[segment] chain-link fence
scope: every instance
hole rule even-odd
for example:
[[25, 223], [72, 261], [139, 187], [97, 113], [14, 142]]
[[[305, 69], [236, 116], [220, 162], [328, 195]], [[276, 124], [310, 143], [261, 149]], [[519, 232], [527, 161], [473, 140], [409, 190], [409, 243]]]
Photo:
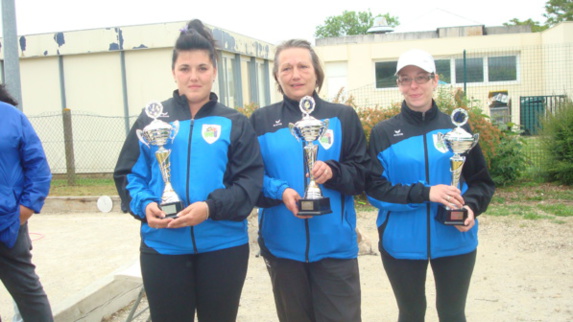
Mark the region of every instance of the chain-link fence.
[[[539, 126], [539, 118], [555, 110], [564, 102], [570, 99], [573, 88], [573, 42], [560, 45], [533, 46], [518, 48], [506, 48], [486, 49], [474, 52], [463, 52], [451, 57], [436, 57], [437, 72], [440, 76], [442, 86], [449, 86], [463, 89], [467, 97], [489, 110], [494, 122], [506, 122], [510, 120], [522, 126], [525, 134], [536, 136]], [[61, 112], [46, 113], [29, 117], [43, 143], [52, 172], [56, 175], [86, 175], [111, 174], [128, 131], [137, 116], [130, 116], [127, 120], [123, 117], [109, 117], [87, 112], [65, 110]], [[394, 82], [387, 82], [382, 79], [369, 86], [346, 91], [344, 95], [351, 96], [358, 107], [366, 107], [377, 106], [381, 108], [400, 102], [402, 98]], [[531, 162], [537, 162], [540, 155], [539, 149], [527, 149]], [[392, 70], [391, 66], [383, 66]]]
[[64, 110], [60, 112], [45, 113], [28, 117], [41, 140], [52, 172], [55, 176], [62, 176], [71, 177], [77, 175], [88, 176], [108, 175], [112, 173], [124, 141], [130, 126], [138, 116], [129, 117], [128, 123], [124, 117], [116, 117], [102, 116], [86, 112]]
[[[482, 107], [485, 112], [490, 114], [491, 122], [499, 124], [511, 122], [520, 126], [523, 135], [534, 136], [539, 134], [541, 119], [548, 113], [553, 113], [570, 100], [573, 93], [573, 43], [563, 43], [565, 44], [525, 46], [517, 48], [487, 48], [474, 51], [463, 51], [447, 57], [435, 55], [437, 73], [440, 77], [439, 86], [455, 89], [462, 89], [468, 99], [472, 100], [472, 105]], [[359, 107], [375, 107], [384, 108], [401, 102], [402, 98], [395, 81], [396, 61], [375, 62], [376, 74], [376, 81], [372, 84], [344, 91], [341, 100], [351, 99]], [[532, 145], [525, 151], [532, 164], [539, 164], [543, 156], [537, 139], [527, 140]]]

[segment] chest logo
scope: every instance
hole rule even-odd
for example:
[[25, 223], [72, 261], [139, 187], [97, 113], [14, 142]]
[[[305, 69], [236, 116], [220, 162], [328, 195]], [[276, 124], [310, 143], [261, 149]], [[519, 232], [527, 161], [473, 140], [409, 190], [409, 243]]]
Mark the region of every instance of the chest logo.
[[398, 136], [402, 136], [404, 135], [401, 131], [401, 129], [397, 129], [399, 130], [394, 130], [394, 135], [392, 136], [396, 137]]
[[321, 146], [326, 150], [330, 149], [334, 142], [334, 133], [332, 129], [328, 129], [319, 140], [318, 140]]
[[280, 119], [278, 120], [276, 120], [273, 125], [273, 127], [282, 126], [282, 123]]
[[448, 148], [447, 147], [442, 140], [438, 139], [438, 134], [434, 134], [432, 135], [434, 146], [435, 148], [442, 153], [446, 153], [448, 152]]
[[221, 127], [220, 125], [208, 124], [203, 124], [202, 127], [202, 136], [205, 141], [210, 144], [216, 142], [219, 138], [221, 134]]

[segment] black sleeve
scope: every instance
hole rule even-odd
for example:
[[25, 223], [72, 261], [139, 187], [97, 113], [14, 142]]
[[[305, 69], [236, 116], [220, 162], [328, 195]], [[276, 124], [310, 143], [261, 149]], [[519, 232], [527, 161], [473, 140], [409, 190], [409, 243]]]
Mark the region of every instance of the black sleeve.
[[[274, 199], [264, 196], [262, 186], [256, 202], [256, 206], [262, 208], [268, 208], [273, 207], [279, 205], [284, 202], [281, 201], [283, 200]], [[256, 122], [257, 115], [259, 115], [257, 111], [255, 111], [251, 116], [249, 119], [251, 125], [255, 130], [257, 127], [257, 120]]]
[[476, 217], [486, 211], [495, 191], [495, 185], [489, 173], [486, 162], [479, 144], [477, 144], [468, 154], [462, 169], [462, 177], [468, 186], [467, 190], [463, 195], [466, 206], [467, 205], [472, 209]]
[[[130, 173], [133, 166], [139, 157], [140, 152], [139, 147], [138, 139], [135, 131], [144, 127], [147, 117], [143, 112], [135, 122], [127, 136], [119, 155], [114, 171], [113, 175], [117, 191], [121, 200], [121, 210], [125, 213], [130, 212], [130, 206], [131, 198], [127, 189], [126, 190], [127, 182], [127, 175]], [[137, 219], [141, 220], [141, 217], [131, 214]]]
[[366, 141], [362, 126], [357, 114], [351, 107], [345, 107], [344, 112], [341, 118], [343, 135], [340, 161], [331, 160], [325, 161], [333, 169], [333, 178], [324, 183], [325, 187], [338, 191], [346, 195], [356, 195], [362, 193], [364, 190], [366, 174], [368, 170], [369, 158], [366, 148]]
[[381, 201], [400, 204], [419, 203], [429, 200], [429, 195], [430, 187], [426, 187], [421, 183], [416, 183], [411, 185], [393, 184], [383, 175], [385, 169], [378, 158], [378, 155], [384, 150], [390, 146], [389, 142], [381, 124], [376, 125], [371, 132], [369, 145], [370, 165], [366, 180], [366, 194], [369, 196]]
[[255, 132], [245, 116], [239, 114], [237, 119], [233, 124], [231, 145], [228, 152], [228, 162], [227, 170], [225, 174], [225, 188], [215, 190], [210, 193], [206, 201], [209, 205], [210, 217], [214, 220], [227, 220], [240, 221], [248, 217], [254, 207], [257, 200], [262, 190], [263, 176], [264, 170], [258, 142]]

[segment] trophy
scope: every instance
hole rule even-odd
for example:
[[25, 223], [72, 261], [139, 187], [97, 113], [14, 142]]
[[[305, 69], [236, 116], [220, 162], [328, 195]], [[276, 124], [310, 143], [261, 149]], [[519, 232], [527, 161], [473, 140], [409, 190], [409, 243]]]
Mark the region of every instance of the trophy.
[[[437, 141], [442, 143], [454, 154], [450, 159], [450, 172], [452, 172], [452, 180], [451, 185], [460, 188], [459, 184], [463, 166], [466, 158], [464, 154], [467, 154], [478, 142], [479, 138], [479, 134], [470, 134], [461, 127], [467, 123], [469, 117], [467, 111], [461, 108], [456, 108], [451, 115], [451, 119], [456, 128], [446, 134], [438, 133]], [[436, 219], [440, 222], [446, 225], [464, 225], [465, 219], [467, 219], [467, 208], [456, 209], [440, 205]]]
[[314, 111], [315, 105], [315, 100], [310, 96], [305, 96], [300, 100], [299, 107], [303, 115], [302, 119], [294, 124], [289, 122], [289, 127], [292, 135], [300, 142], [301, 138], [304, 142], [304, 149], [303, 147], [305, 171], [309, 173], [308, 184], [305, 177], [306, 187], [304, 197], [298, 201], [299, 215], [304, 216], [313, 216], [331, 213], [329, 198], [323, 197], [320, 188], [316, 183], [311, 171], [317, 159], [318, 146], [312, 143], [321, 138], [328, 128], [329, 120], [321, 121], [309, 115]]
[[169, 158], [171, 150], [163, 148], [169, 140], [173, 141], [179, 129], [179, 121], [173, 122], [173, 126], [165, 122], [157, 119], [163, 112], [163, 105], [159, 102], [151, 102], [146, 106], [145, 111], [148, 117], [154, 119], [151, 123], [143, 128], [143, 130], [137, 129], [136, 133], [139, 140], [148, 147], [153, 145], [158, 147], [155, 156], [159, 164], [160, 171], [164, 182], [164, 190], [161, 199], [160, 207], [165, 213], [167, 217], [175, 217], [183, 208], [182, 202], [174, 190], [170, 182], [170, 163]]

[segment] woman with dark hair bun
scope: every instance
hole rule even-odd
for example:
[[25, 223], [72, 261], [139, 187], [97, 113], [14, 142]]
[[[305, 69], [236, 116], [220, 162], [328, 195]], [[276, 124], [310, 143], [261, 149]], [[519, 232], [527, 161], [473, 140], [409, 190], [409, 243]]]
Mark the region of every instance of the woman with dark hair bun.
[[137, 131], [150, 124], [154, 120], [144, 111], [138, 118], [126, 139], [118, 160], [114, 174], [117, 188], [122, 200], [122, 209], [141, 221], [140, 263], [143, 280], [153, 321], [193, 321], [196, 314], [199, 321], [235, 321], [248, 264], [249, 249], [246, 218], [253, 208], [262, 186], [263, 168], [257, 138], [247, 118], [238, 112], [219, 103], [217, 95], [211, 92], [217, 74], [215, 42], [211, 33], [200, 20], [192, 20], [182, 29], [173, 49], [172, 73], [177, 86], [172, 97], [162, 102], [163, 110], [158, 119], [174, 126], [178, 122], [178, 132], [165, 148], [170, 150], [169, 160], [170, 166], [169, 172], [171, 185], [183, 204], [183, 209], [174, 216], [166, 216], [167, 208], [160, 207], [164, 186], [161, 170], [154, 154], [158, 146], [147, 146], [138, 140]]

